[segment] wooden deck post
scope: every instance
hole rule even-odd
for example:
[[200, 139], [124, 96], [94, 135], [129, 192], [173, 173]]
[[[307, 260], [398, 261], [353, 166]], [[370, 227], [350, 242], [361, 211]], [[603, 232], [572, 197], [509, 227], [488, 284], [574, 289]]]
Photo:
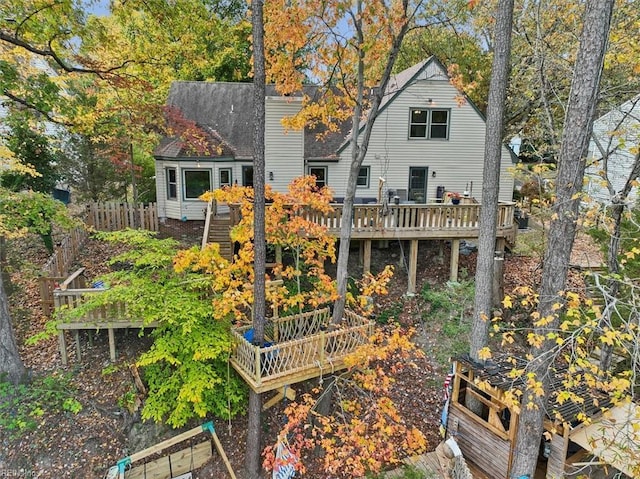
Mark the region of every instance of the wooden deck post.
[[261, 360], [260, 347], [258, 346], [254, 346], [255, 362], [254, 367], [255, 365], [255, 379], [257, 384], [261, 384]]
[[79, 330], [74, 330], [74, 336], [76, 347], [76, 360], [80, 361], [81, 357], [80, 336], [80, 334]]
[[319, 359], [321, 367], [324, 365], [325, 359], [325, 350], [326, 342], [325, 331], [321, 330], [320, 333], [319, 354]]
[[494, 306], [499, 306], [504, 296], [504, 256], [505, 238], [498, 238], [496, 241], [496, 246], [494, 254], [493, 292], [492, 293]]
[[453, 239], [451, 242], [451, 249], [450, 272], [450, 280], [455, 282], [458, 281], [459, 252], [460, 244], [460, 239]]
[[417, 266], [419, 240], [411, 240], [410, 243], [409, 273], [408, 274], [408, 287], [407, 294], [415, 294], [416, 290]]
[[365, 240], [364, 243], [364, 250], [363, 255], [364, 253], [363, 264], [363, 272], [365, 273], [369, 273], [371, 269], [371, 258], [372, 244], [372, 240]]
[[59, 330], [58, 336], [59, 340], [59, 345], [61, 357], [61, 361], [63, 366], [67, 366], [68, 362], [67, 352], [66, 348], [66, 344], [64, 334], [64, 330]]
[[113, 328], [108, 328], [109, 345], [110, 351], [110, 358], [112, 362], [116, 362], [116, 356], [115, 339], [114, 332]]
[[[280, 245], [276, 245], [275, 250], [275, 259], [276, 265], [281, 266], [282, 266], [282, 260], [283, 262], [282, 255], [282, 246]], [[278, 273], [277, 279], [281, 279], [281, 273]]]

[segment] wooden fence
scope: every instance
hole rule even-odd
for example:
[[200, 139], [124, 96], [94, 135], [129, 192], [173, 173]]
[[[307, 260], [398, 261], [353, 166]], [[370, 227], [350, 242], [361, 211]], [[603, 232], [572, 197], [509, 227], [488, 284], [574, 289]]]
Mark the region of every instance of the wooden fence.
[[[54, 304], [53, 291], [66, 279], [78, 253], [84, 244], [87, 238], [87, 231], [82, 226], [74, 229], [58, 244], [54, 248], [54, 252], [49, 258], [43, 267], [38, 282], [42, 308], [44, 313], [47, 317], [51, 317], [54, 310]], [[70, 287], [80, 287], [75, 284]], [[83, 278], [78, 278], [79, 282]]]
[[87, 205], [86, 220], [86, 224], [97, 230], [104, 231], [115, 231], [127, 228], [144, 229], [151, 231], [159, 231], [159, 223], [156, 203], [150, 203], [146, 205], [141, 203], [137, 205], [124, 203], [107, 202], [109, 203], [94, 203]]
[[46, 262], [42, 269], [43, 276], [66, 276], [72, 265], [78, 252], [83, 245], [87, 238], [87, 231], [82, 226], [74, 229], [58, 244], [54, 248], [54, 252]]
[[[93, 203], [86, 206], [85, 224], [101, 231], [115, 231], [130, 227], [158, 231], [159, 228], [156, 203], [133, 205], [122, 203]], [[53, 292], [68, 276], [78, 254], [88, 236], [87, 229], [83, 227], [79, 227], [72, 230], [60, 243], [55, 246], [54, 252], [42, 268], [42, 272], [39, 278], [39, 287], [43, 311], [46, 316], [51, 317], [54, 310], [54, 301]], [[81, 288], [85, 287], [74, 284], [69, 288]]]

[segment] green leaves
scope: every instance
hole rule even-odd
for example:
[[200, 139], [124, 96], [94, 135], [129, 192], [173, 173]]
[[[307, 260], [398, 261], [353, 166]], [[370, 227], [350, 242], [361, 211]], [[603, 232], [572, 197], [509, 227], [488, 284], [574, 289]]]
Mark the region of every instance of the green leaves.
[[67, 375], [55, 374], [48, 376], [38, 377], [29, 385], [16, 385], [0, 380], [0, 427], [10, 431], [14, 434], [19, 435], [24, 432], [34, 430], [38, 425], [46, 421], [45, 415], [64, 411], [77, 414], [82, 410], [82, 404], [73, 397], [74, 389], [71, 384], [71, 377]]
[[149, 394], [142, 411], [143, 418], [167, 423], [174, 427], [180, 427], [193, 417], [201, 418], [209, 414], [224, 417], [233, 416], [244, 410], [246, 399], [246, 388], [240, 378], [228, 366], [228, 358], [232, 345], [229, 321], [222, 317], [214, 317], [210, 279], [203, 274], [186, 271], [178, 273], [174, 268], [174, 259], [178, 250], [178, 243], [171, 239], [157, 239], [149, 231], [125, 230], [113, 233], [99, 233], [100, 238], [127, 246], [126, 250], [111, 259], [110, 264], [116, 270], [100, 278], [110, 286], [102, 292], [86, 296], [84, 303], [73, 309], [59, 310], [58, 321], [67, 321], [80, 318], [93, 309], [114, 307], [125, 319], [142, 320], [145, 324], [156, 323], [160, 324], [152, 333], [154, 342], [149, 351], [141, 355], [137, 363], [144, 368], [144, 377], [149, 387]]
[[26, 191], [15, 193], [0, 188], [0, 234], [10, 237], [15, 237], [23, 232], [29, 231], [34, 233], [43, 235], [51, 232], [53, 223], [69, 228], [75, 225], [76, 221], [69, 216], [64, 204], [45, 194], [31, 191]]

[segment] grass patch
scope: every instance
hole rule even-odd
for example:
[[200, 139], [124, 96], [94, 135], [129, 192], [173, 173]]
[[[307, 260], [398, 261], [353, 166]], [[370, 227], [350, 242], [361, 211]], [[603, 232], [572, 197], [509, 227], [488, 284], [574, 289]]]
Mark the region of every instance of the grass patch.
[[383, 310], [377, 315], [375, 319], [378, 324], [387, 324], [397, 322], [403, 310], [404, 306], [404, 300], [400, 299], [387, 308]]
[[516, 244], [513, 250], [513, 254], [521, 256], [541, 256], [544, 251], [545, 243], [544, 230], [539, 228], [533, 228], [526, 231], [519, 231], [517, 235]]
[[443, 288], [434, 288], [426, 282], [420, 294], [421, 301], [425, 302], [422, 316], [426, 329], [439, 331], [438, 340], [433, 346], [430, 351], [440, 365], [444, 367], [448, 366], [450, 357], [468, 352], [469, 346], [469, 335], [471, 328], [472, 314], [475, 289], [475, 284], [473, 281], [447, 282]]
[[[412, 465], [403, 465], [394, 471], [392, 475], [393, 479], [429, 479], [438, 477], [435, 474], [435, 473], [423, 471]], [[383, 479], [387, 476], [388, 472], [375, 475], [367, 475], [366, 477], [369, 479]]]

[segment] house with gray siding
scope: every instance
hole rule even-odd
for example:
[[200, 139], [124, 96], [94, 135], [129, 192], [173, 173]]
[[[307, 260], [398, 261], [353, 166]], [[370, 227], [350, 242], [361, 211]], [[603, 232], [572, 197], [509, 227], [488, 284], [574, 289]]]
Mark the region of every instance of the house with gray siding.
[[[629, 177], [634, 163], [638, 161], [638, 149], [640, 145], [640, 94], [594, 120], [592, 137], [590, 142], [587, 166], [585, 190], [593, 199], [608, 206], [623, 188]], [[638, 200], [638, 188], [634, 186], [625, 201], [631, 205]], [[609, 182], [604, 181], [604, 174]]]
[[[392, 77], [373, 129], [369, 148], [358, 177], [357, 202], [368, 203], [391, 199], [406, 204], [424, 204], [436, 202], [445, 190], [480, 198], [482, 186], [485, 127], [484, 117], [468, 98], [452, 85], [442, 64], [432, 57]], [[247, 83], [201, 82], [173, 82], [166, 105], [180, 111], [183, 116], [199, 126], [213, 146], [208, 154], [193, 154], [180, 138], [164, 138], [155, 150], [157, 199], [159, 218], [186, 220], [204, 220], [206, 205], [197, 198], [205, 191], [233, 184], [253, 185], [252, 147], [252, 85]], [[268, 85], [266, 97], [265, 154], [266, 180], [276, 191], [286, 191], [287, 185], [296, 177], [307, 174], [315, 175], [319, 185], [329, 186], [338, 202], [345, 194], [351, 157], [349, 121], [342, 125], [340, 131], [325, 135], [321, 141], [313, 129], [293, 130], [283, 127], [282, 119], [296, 114], [302, 106], [302, 95], [280, 96]], [[515, 157], [505, 145], [502, 152], [500, 191], [500, 201], [512, 200], [514, 180], [510, 170]], [[309, 87], [307, 94], [319, 91]]]

